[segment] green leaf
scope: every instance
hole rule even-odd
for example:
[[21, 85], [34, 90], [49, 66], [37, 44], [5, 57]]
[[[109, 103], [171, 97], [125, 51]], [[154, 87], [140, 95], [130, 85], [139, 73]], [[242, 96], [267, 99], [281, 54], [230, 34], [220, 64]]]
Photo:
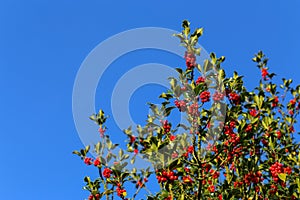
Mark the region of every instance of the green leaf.
[[[300, 196], [299, 197], [295, 191], [293, 194], [293, 196], [296, 196], [294, 197], [299, 198]], [[298, 193], [300, 190], [300, 189], [298, 189]]]
[[75, 151], [72, 152], [72, 153], [77, 155], [80, 156], [81, 156], [81, 153], [75, 150]]
[[174, 90], [177, 84], [177, 80], [174, 78], [170, 78], [170, 81], [171, 89]]
[[113, 145], [111, 141], [112, 140], [107, 139], [106, 144], [107, 144], [107, 148], [110, 149], [111, 149]]
[[239, 77], [237, 72], [235, 71], [234, 70], [233, 77], [235, 79], [237, 79]]
[[258, 108], [261, 109], [264, 101], [264, 97], [262, 96], [255, 95], [254, 97], [254, 101]]
[[181, 94], [181, 87], [178, 85], [177, 85], [174, 90], [174, 93], [176, 97], [179, 97]]
[[104, 111], [100, 109], [98, 113], [98, 117], [100, 118], [104, 118]]
[[131, 165], [132, 164], [136, 163], [135, 162], [135, 156], [131, 158], [133, 159], [130, 160]]
[[180, 74], [184, 73], [182, 72], [184, 71], [180, 68], [175, 68], [176, 71]]
[[203, 90], [203, 84], [198, 84], [200, 85], [197, 85], [194, 89], [195, 96], [199, 95], [201, 90], [202, 88]]
[[130, 156], [127, 154], [123, 156], [123, 160], [125, 160], [129, 158]]
[[92, 114], [89, 118], [94, 121], [96, 121], [96, 117], [94, 113], [93, 116]]
[[90, 177], [86, 176], [85, 178], [84, 176], [84, 181], [88, 183], [90, 183]]
[[85, 152], [88, 153], [90, 149], [90, 145], [87, 145], [85, 148]]
[[189, 35], [190, 31], [190, 22], [186, 20], [185, 19], [182, 23], [182, 26], [184, 30], [183, 29], [183, 34], [187, 37]]
[[182, 33], [178, 34], [174, 34], [172, 35], [179, 38], [181, 43], [183, 43], [185, 39]]
[[97, 154], [100, 154], [101, 146], [102, 146], [100, 142], [98, 142], [95, 146], [95, 150]]
[[108, 153], [106, 158], [107, 162], [108, 164], [109, 162], [110, 161], [112, 157], [112, 153]]
[[201, 50], [201, 48], [196, 48], [194, 51], [195, 54], [199, 56], [200, 56]]
[[185, 198], [184, 197], [184, 193], [182, 193], [180, 199], [180, 200], [184, 200]]
[[299, 190], [300, 190], [300, 179], [298, 178], [296, 178], [296, 182]]
[[203, 33], [203, 28], [198, 28], [198, 30], [197, 28], [191, 36], [192, 37], [194, 37], [199, 38]]
[[191, 35], [190, 39], [191, 39], [190, 43], [192, 44], [190, 45], [194, 45], [192, 46], [196, 45], [197, 41], [198, 43], [199, 36], [200, 38], [203, 33], [203, 28], [199, 28], [197, 29], [196, 29], [194, 33]]
[[225, 56], [222, 56], [219, 58], [220, 62], [224, 62], [225, 60]]
[[211, 60], [212, 64], [215, 64], [216, 62], [216, 57], [215, 53], [212, 52], [210, 55]]
[[159, 97], [159, 98], [163, 98], [167, 100], [171, 99], [172, 98], [174, 97], [170, 94], [162, 93]]
[[124, 152], [121, 148], [119, 151], [119, 158], [123, 158], [122, 157], [124, 153]]
[[112, 190], [105, 190], [107, 191], [103, 192], [103, 195], [108, 195], [114, 193], [114, 191]]
[[219, 69], [218, 77], [218, 81], [221, 83], [225, 77], [226, 75], [225, 76], [225, 72], [222, 68], [220, 71]]
[[169, 107], [164, 110], [164, 116], [166, 116], [166, 117], [170, 115], [171, 111], [175, 108], [177, 107], [171, 106], [173, 107]]
[[118, 146], [120, 145], [118, 144], [113, 144], [111, 148], [111, 150], [113, 150]]
[[279, 173], [278, 176], [281, 180], [285, 182], [286, 180], [286, 174], [284, 173]]
[[84, 149], [81, 149], [80, 152], [83, 157], [86, 156], [86, 153]]
[[297, 161], [295, 157], [290, 154], [288, 156], [288, 160], [295, 161], [293, 162], [297, 163]]

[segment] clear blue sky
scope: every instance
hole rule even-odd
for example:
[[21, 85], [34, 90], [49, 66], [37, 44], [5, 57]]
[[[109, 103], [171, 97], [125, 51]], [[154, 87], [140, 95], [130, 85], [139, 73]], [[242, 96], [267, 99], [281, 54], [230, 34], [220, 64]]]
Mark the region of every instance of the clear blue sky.
[[[300, 0], [278, 1], [273, 0], [263, 1], [256, 0], [248, 1], [163, 1], [153, 0], [146, 3], [142, 1], [59, 0], [10, 0], [0, 2], [0, 113], [1, 129], [0, 150], [1, 154], [0, 171], [0, 199], [57, 200], [64, 199], [84, 199], [88, 194], [81, 190], [83, 183], [82, 178], [93, 171], [82, 164], [79, 159], [71, 154], [72, 150], [81, 148], [82, 144], [77, 134], [72, 117], [72, 90], [77, 71], [87, 54], [99, 43], [109, 37], [122, 31], [138, 27], [155, 26], [173, 29], [180, 31], [182, 19], [189, 19], [194, 26], [203, 26], [206, 31], [200, 42], [207, 50], [226, 56], [225, 69], [231, 72], [236, 70], [245, 75], [245, 81], [249, 88], [255, 84], [254, 79], [260, 74], [251, 61], [252, 55], [262, 48], [270, 59], [270, 66], [274, 72], [283, 77], [293, 78], [297, 85], [300, 81], [299, 73], [300, 25]], [[121, 65], [132, 66], [149, 62], [174, 64], [171, 56], [149, 51], [149, 55], [137, 52], [121, 58], [113, 66]], [[142, 111], [146, 103], [142, 101], [144, 95], [151, 100], [158, 95], [146, 96], [152, 90], [147, 87], [137, 92], [132, 100]], [[100, 85], [97, 94], [97, 106], [107, 108], [109, 114], [109, 93], [102, 93]], [[143, 112], [132, 114], [135, 119], [146, 116]], [[114, 132], [119, 130], [110, 127]], [[295, 128], [299, 130], [299, 124]]]

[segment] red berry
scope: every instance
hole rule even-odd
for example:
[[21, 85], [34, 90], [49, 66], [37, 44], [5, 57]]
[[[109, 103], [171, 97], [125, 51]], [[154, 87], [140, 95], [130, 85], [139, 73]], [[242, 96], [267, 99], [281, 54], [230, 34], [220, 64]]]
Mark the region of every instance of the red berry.
[[205, 91], [200, 94], [201, 102], [204, 103], [209, 101], [210, 99], [210, 92], [209, 91]]
[[87, 165], [91, 165], [92, 163], [92, 158], [85, 157], [84, 159], [84, 163]]
[[267, 68], [262, 68], [261, 73], [262, 76], [264, 80], [267, 80], [266, 75], [267, 77], [268, 73]]
[[205, 82], [205, 78], [200, 76], [200, 78], [199, 76], [197, 80], [196, 81], [196, 85], [200, 85], [198, 84], [203, 83]]
[[105, 168], [103, 171], [103, 173], [102, 173], [105, 178], [110, 178], [112, 172], [109, 168]]
[[101, 158], [96, 158], [98, 159], [94, 160], [94, 166], [99, 166], [101, 164], [100, 159]]

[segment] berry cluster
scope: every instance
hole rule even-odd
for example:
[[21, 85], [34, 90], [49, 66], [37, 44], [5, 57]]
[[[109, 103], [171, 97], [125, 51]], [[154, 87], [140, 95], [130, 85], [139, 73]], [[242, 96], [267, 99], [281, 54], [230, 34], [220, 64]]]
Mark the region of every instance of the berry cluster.
[[196, 56], [192, 53], [185, 52], [185, 56], [184, 56], [186, 63], [187, 69], [189, 70], [193, 69], [196, 64]]
[[100, 132], [100, 137], [103, 138], [104, 136], [104, 132], [105, 134], [106, 129], [102, 128], [101, 126], [98, 130], [99, 134]]
[[101, 165], [101, 163], [100, 158], [96, 158], [94, 161], [94, 165], [97, 166]]
[[250, 124], [248, 124], [245, 130], [247, 133], [251, 132], [252, 130], [252, 125]]
[[201, 76], [199, 77], [198, 77], [196, 81], [196, 85], [200, 85], [198, 84], [203, 83], [205, 82], [205, 78]]
[[295, 130], [293, 126], [292, 125], [289, 129], [290, 132], [293, 133], [295, 132]]
[[172, 156], [172, 159], [178, 158], [178, 153], [175, 151], [174, 151], [171, 156]]
[[169, 139], [171, 140], [169, 141], [173, 141], [177, 138], [176, 137], [175, 135], [170, 135]]
[[235, 188], [239, 187], [243, 185], [243, 182], [241, 181], [235, 181], [234, 184], [234, 188]]
[[296, 103], [296, 99], [294, 99], [290, 100], [289, 104], [290, 103], [292, 107], [294, 107]]
[[187, 108], [187, 104], [186, 101], [182, 100], [179, 101], [177, 100], [174, 101], [176, 107], [178, 108], [180, 112], [185, 112]]
[[198, 103], [193, 103], [195, 104], [191, 104], [188, 108], [188, 114], [192, 116], [197, 117], [199, 116], [199, 111], [198, 110], [199, 106], [198, 108]]
[[278, 139], [281, 139], [282, 136], [281, 131], [278, 130], [276, 133]]
[[92, 163], [92, 158], [86, 157], [84, 159], [84, 163], [87, 165], [91, 165]]
[[259, 171], [255, 172], [257, 173], [251, 172], [250, 172], [244, 176], [244, 183], [248, 185], [250, 185], [252, 183], [256, 184], [264, 180], [264, 178], [262, 178], [262, 173]]
[[108, 168], [106, 168], [102, 171], [104, 172], [102, 173], [105, 178], [110, 178], [112, 172], [113, 171]]
[[168, 197], [163, 200], [173, 200], [172, 196], [168, 196]]
[[84, 162], [86, 165], [90, 165], [95, 164], [93, 165], [97, 166], [101, 165], [100, 158], [98, 158], [94, 160], [92, 158], [86, 157], [84, 158]]
[[250, 109], [249, 112], [250, 115], [254, 117], [256, 117], [258, 113], [256, 109]]
[[217, 179], [219, 176], [220, 174], [221, 173], [212, 169], [208, 172], [211, 174], [211, 175], [213, 179]]
[[268, 74], [267, 68], [262, 68], [261, 71], [262, 78], [265, 80], [267, 80], [267, 76]]
[[277, 96], [275, 96], [272, 102], [272, 106], [273, 108], [278, 106], [279, 100]]
[[172, 171], [166, 172], [168, 171], [163, 170], [160, 174], [161, 175], [157, 175], [156, 177], [158, 181], [158, 183], [161, 183], [169, 181], [172, 182], [176, 180], [178, 180], [178, 176]]
[[191, 155], [194, 151], [194, 146], [190, 145], [192, 146], [190, 146], [186, 149], [188, 150], [182, 155], [187, 158], [189, 155], [190, 153]]
[[100, 194], [91, 195], [93, 194], [91, 194], [88, 198], [88, 200], [100, 200]]
[[116, 190], [118, 196], [122, 198], [123, 199], [127, 194], [126, 190], [121, 188], [119, 185]]
[[[235, 128], [235, 122], [233, 121], [231, 121], [229, 127], [227, 124], [224, 128], [224, 134], [228, 136], [228, 141], [227, 139], [224, 143], [224, 148], [225, 146], [224, 152], [226, 152], [228, 156], [227, 155], [227, 160], [228, 162], [232, 162], [232, 161], [235, 156], [239, 156], [243, 154], [243, 148], [242, 146], [238, 147], [238, 145], [240, 142], [240, 136], [239, 138], [238, 134], [234, 133], [233, 129]], [[216, 151], [215, 153], [217, 153]]]
[[267, 147], [268, 147], [268, 141], [267, 140], [263, 138], [264, 139], [261, 139], [262, 144]]
[[135, 142], [136, 138], [135, 136], [131, 135], [129, 136], [130, 140], [130, 144], [133, 144]]
[[211, 164], [205, 163], [202, 164], [202, 169], [204, 169], [205, 173], [208, 173], [211, 169], [212, 168]]
[[209, 101], [210, 99], [210, 92], [209, 91], [205, 91], [200, 94], [201, 102], [204, 103]]
[[171, 128], [170, 123], [169, 124], [168, 120], [165, 120], [163, 123], [163, 128], [165, 132], [165, 133], [169, 133]]
[[213, 100], [215, 101], [219, 101], [223, 100], [225, 95], [222, 93], [218, 91], [216, 91], [213, 95]]
[[235, 126], [235, 122], [233, 121], [231, 121], [229, 127], [227, 124], [224, 128], [224, 134], [228, 136], [229, 137], [228, 142], [225, 142], [225, 146], [227, 144], [231, 144], [233, 146], [238, 146], [236, 145], [240, 142], [240, 138], [236, 133], [235, 134], [233, 130]]
[[240, 96], [237, 94], [233, 92], [232, 91], [229, 95], [229, 99], [236, 105], [240, 104]]
[[276, 194], [276, 193], [278, 189], [276, 185], [273, 184], [269, 187], [272, 189], [268, 192], [271, 194]]
[[291, 174], [292, 173], [292, 169], [293, 168], [289, 167], [284, 168], [282, 163], [276, 162], [269, 168], [269, 169], [271, 173], [273, 179], [276, 184], [279, 181], [278, 174], [283, 173]]
[[214, 185], [210, 185], [208, 188], [208, 191], [212, 193], [215, 192], [215, 186]]
[[188, 183], [193, 183], [193, 179], [188, 175], [189, 176], [183, 176], [182, 181], [183, 179], [183, 183], [190, 184]]
[[292, 172], [292, 168], [290, 167], [286, 167], [285, 169], [284, 167], [284, 172], [288, 174], [291, 174]]
[[228, 153], [227, 162], [229, 163], [233, 161], [234, 159], [234, 157], [238, 157], [244, 154], [243, 147], [235, 147], [230, 151], [229, 151], [226, 149], [223, 151]]

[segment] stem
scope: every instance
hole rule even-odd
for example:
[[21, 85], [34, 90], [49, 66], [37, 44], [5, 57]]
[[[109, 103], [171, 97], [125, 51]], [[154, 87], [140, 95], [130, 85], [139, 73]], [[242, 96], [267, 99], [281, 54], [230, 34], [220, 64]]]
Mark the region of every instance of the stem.
[[[202, 165], [200, 160], [198, 164], [199, 164], [198, 178], [201, 180], [199, 180], [198, 189], [198, 200], [201, 200], [202, 194], [202, 182], [201, 175]], [[199, 142], [198, 140], [198, 152], [199, 150], [201, 155], [201, 147], [202, 143], [201, 139], [201, 134], [199, 134], [200, 136], [200, 138], [198, 138]]]
[[[112, 188], [110, 190], [114, 191], [114, 187], [116, 186], [112, 186]], [[112, 195], [111, 199], [113, 200], [114, 199], [114, 195]]]
[[[102, 169], [100, 166], [98, 169], [102, 184], [104, 185], [104, 189], [106, 192], [107, 188], [107, 184], [102, 175]], [[106, 200], [109, 200], [109, 197], [107, 193], [106, 196]]]
[[191, 77], [191, 81], [194, 80], [194, 70], [192, 68]]
[[104, 179], [102, 175], [102, 169], [98, 167], [99, 175], [102, 181], [104, 181]]
[[134, 199], [141, 189], [142, 187], [139, 186], [134, 195], [133, 198]]
[[172, 186], [173, 185], [169, 184], [169, 190], [171, 194], [171, 198], [172, 200], [174, 195], [172, 191]]
[[198, 200], [201, 200], [201, 196], [202, 196], [201, 192], [202, 188], [202, 182], [200, 174], [199, 173], [199, 178], [200, 178], [198, 186]]

